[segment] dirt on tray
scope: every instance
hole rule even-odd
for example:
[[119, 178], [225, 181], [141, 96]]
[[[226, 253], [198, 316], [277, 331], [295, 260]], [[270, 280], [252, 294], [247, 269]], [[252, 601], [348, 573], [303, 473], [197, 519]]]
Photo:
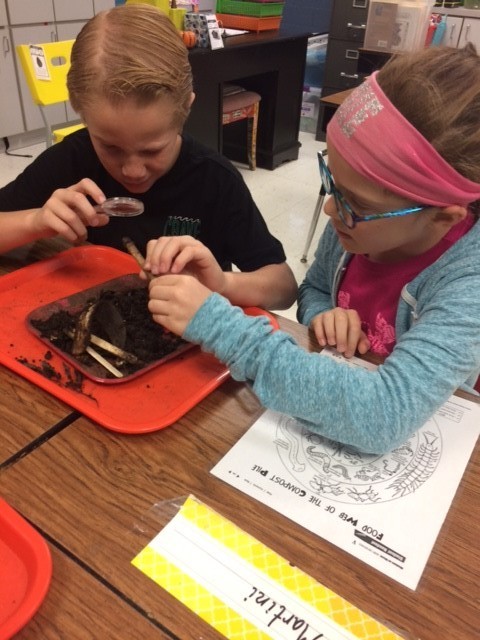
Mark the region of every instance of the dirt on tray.
[[[138, 287], [127, 290], [118, 291], [106, 289], [86, 301], [86, 305], [96, 302], [101, 303], [105, 301], [114, 306], [123, 320], [125, 327], [123, 350], [137, 357], [138, 363], [130, 363], [119, 357], [106, 352], [96, 345], [90, 345], [120, 371], [124, 377], [130, 376], [189, 347], [189, 343], [164, 329], [153, 320], [148, 308], [148, 291], [146, 287]], [[73, 313], [68, 308], [56, 311], [45, 319], [31, 318], [30, 323], [43, 339], [49, 340], [55, 348], [68, 356], [71, 362], [78, 361], [81, 370], [88, 373], [91, 367], [97, 377], [99, 364], [94, 362], [87, 352], [72, 357], [73, 337], [82, 309]], [[94, 313], [90, 327], [91, 333], [110, 342], [111, 338], [105, 328], [104, 323]], [[114, 378], [113, 374], [102, 368], [99, 376], [107, 379]]]

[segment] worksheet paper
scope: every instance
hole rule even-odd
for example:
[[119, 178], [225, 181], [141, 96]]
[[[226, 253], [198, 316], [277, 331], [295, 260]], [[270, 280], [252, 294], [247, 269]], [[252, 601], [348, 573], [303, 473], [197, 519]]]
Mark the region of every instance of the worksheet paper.
[[[480, 405], [453, 395], [427, 423], [401, 446], [385, 455], [364, 454], [351, 447], [336, 443], [307, 430], [299, 421], [286, 415], [267, 410], [213, 469], [211, 473], [411, 589], [416, 589], [434, 544], [448, 511], [480, 432]], [[352, 366], [375, 367], [355, 357], [349, 362]], [[326, 357], [343, 358], [331, 350]]]

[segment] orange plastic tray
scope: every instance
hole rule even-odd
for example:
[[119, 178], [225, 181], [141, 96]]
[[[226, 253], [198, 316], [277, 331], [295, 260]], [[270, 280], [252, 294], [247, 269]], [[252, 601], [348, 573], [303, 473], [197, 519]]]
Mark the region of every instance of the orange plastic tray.
[[0, 500], [0, 640], [9, 640], [35, 615], [47, 592], [50, 584], [52, 572], [52, 562], [49, 549], [45, 541], [36, 530], [2, 499]]
[[[27, 329], [26, 316], [38, 307], [124, 274], [138, 273], [138, 266], [130, 255], [108, 247], [88, 245], [69, 249], [53, 257], [0, 277], [0, 312], [2, 319], [2, 330], [0, 334], [0, 362], [104, 427], [115, 431], [127, 433], [146, 433], [171, 425], [222, 383], [229, 375], [228, 369], [215, 358], [196, 347], [182, 355], [121, 385], [107, 385], [85, 378], [81, 393], [67, 386], [72, 368], [61, 356], [53, 352], [48, 364], [61, 376], [58, 381], [46, 377], [30, 366], [42, 367], [48, 348]], [[272, 315], [258, 309], [245, 310], [252, 315], [265, 314], [276, 329], [278, 324]]]
[[241, 15], [216, 13], [217, 19], [223, 28], [228, 28], [252, 31], [258, 32], [262, 31], [279, 29], [282, 20], [282, 16], [264, 17], [256, 17]]

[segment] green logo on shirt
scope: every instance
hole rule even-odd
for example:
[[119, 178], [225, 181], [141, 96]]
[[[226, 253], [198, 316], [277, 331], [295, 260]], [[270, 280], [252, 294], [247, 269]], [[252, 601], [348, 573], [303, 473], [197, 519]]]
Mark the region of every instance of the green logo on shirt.
[[195, 219], [177, 216], [169, 216], [167, 219], [164, 230], [164, 235], [169, 236], [173, 236], [188, 235], [196, 238], [199, 236], [201, 223], [200, 219]]

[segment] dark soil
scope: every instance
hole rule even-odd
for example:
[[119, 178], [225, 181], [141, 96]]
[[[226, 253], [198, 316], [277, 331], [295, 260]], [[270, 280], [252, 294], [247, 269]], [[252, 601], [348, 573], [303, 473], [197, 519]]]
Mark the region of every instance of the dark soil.
[[38, 373], [44, 377], [55, 382], [61, 386], [78, 392], [83, 394], [83, 386], [84, 376], [80, 371], [68, 366], [65, 362], [63, 365], [63, 370], [64, 376], [53, 367], [49, 362], [52, 357], [51, 351], [47, 351], [42, 360], [33, 360], [31, 361], [24, 357], [18, 357], [17, 360], [25, 366]]
[[[126, 341], [122, 349], [136, 356], [141, 361], [137, 364], [127, 363], [118, 357], [103, 351], [99, 346], [90, 345], [126, 376], [131, 375], [187, 347], [188, 343], [164, 329], [153, 320], [148, 308], [148, 291], [146, 287], [120, 291], [108, 290], [101, 291], [97, 299], [91, 298], [85, 304], [97, 300], [107, 300], [116, 307], [125, 323], [126, 329]], [[81, 310], [75, 313], [67, 310], [59, 310], [45, 319], [32, 319], [31, 324], [40, 334], [59, 350], [71, 358], [73, 341], [67, 334], [72, 334], [75, 330]], [[111, 342], [99, 318], [94, 315], [91, 326], [91, 333]], [[93, 365], [92, 358], [85, 353], [75, 357], [83, 371]], [[102, 368], [101, 378], [114, 378], [111, 373]]]

